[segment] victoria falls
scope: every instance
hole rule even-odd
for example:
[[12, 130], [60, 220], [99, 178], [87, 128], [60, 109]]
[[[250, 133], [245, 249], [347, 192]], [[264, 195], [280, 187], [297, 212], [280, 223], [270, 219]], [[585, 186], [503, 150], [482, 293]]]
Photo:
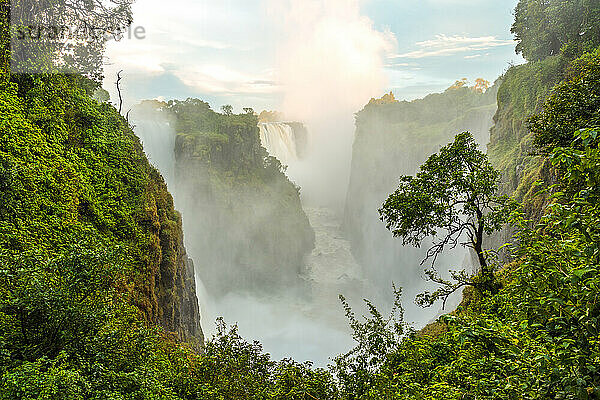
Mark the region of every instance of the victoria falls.
[[228, 400], [251, 399], [331, 400], [402, 399], [600, 399], [600, 4], [597, 0], [423, 1], [351, 0], [177, 0], [169, 3], [156, 0], [1, 0], [0, 31], [0, 399]]

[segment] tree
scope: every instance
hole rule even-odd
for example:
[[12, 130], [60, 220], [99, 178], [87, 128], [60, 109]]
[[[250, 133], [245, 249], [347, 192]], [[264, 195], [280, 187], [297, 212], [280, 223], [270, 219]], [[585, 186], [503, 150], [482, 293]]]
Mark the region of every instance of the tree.
[[576, 56], [583, 53], [587, 49], [595, 48], [600, 42], [600, 8], [597, 1], [593, 0], [520, 0], [515, 10], [515, 20], [511, 30], [517, 41], [516, 52], [523, 55], [529, 61], [537, 61], [549, 56], [556, 55], [566, 50]]
[[9, 15], [3, 13], [1, 18], [9, 18], [12, 31], [2, 32], [9, 36], [11, 45], [11, 57], [13, 72], [24, 73], [81, 73], [98, 82], [102, 80], [103, 57], [106, 44], [110, 39], [120, 40], [132, 22], [131, 6], [134, 0], [110, 0], [100, 1], [78, 0], [51, 0], [47, 1], [11, 0]]
[[[399, 188], [387, 198], [379, 212], [381, 219], [394, 236], [402, 238], [403, 243], [419, 247], [428, 236], [433, 238], [432, 246], [427, 250], [424, 262], [432, 258], [432, 268], [438, 256], [447, 248], [453, 248], [460, 244], [476, 252], [481, 274], [480, 280], [471, 279], [464, 273], [456, 273], [452, 276], [460, 282], [432, 296], [426, 297], [424, 303], [431, 303], [441, 296], [445, 299], [458, 288], [467, 285], [475, 286], [481, 289], [496, 291], [494, 271], [488, 260], [487, 253], [483, 247], [484, 236], [500, 229], [507, 219], [512, 203], [508, 197], [497, 194], [497, 182], [500, 174], [492, 166], [484, 153], [477, 149], [477, 145], [470, 133], [465, 132], [456, 136], [454, 142], [442, 148], [439, 153], [432, 155], [422, 166], [416, 176], [401, 176]], [[448, 282], [444, 281], [429, 270], [428, 275], [433, 280], [448, 286]]]
[[571, 146], [574, 138], [573, 133], [581, 129], [590, 128], [600, 126], [600, 49], [576, 59], [570, 66], [568, 77], [554, 88], [553, 92], [544, 105], [542, 112], [528, 119], [528, 127], [535, 135], [535, 146], [546, 152], [551, 152], [556, 146], [567, 147]]
[[369, 101], [369, 104], [381, 105], [399, 103], [399, 101], [395, 99], [394, 93], [390, 91], [389, 93], [384, 94], [381, 98], [377, 99], [373, 98]]
[[228, 116], [233, 114], [233, 107], [230, 105], [225, 105], [221, 108], [223, 113]]
[[459, 89], [468, 85], [468, 79], [466, 78], [462, 78], [462, 79], [455, 81], [455, 83], [446, 90], [454, 90]]
[[490, 86], [490, 82], [482, 78], [478, 78], [475, 80], [475, 84], [472, 89], [472, 90], [477, 93], [484, 93], [488, 90]]
[[255, 113], [254, 109], [252, 108], [246, 107], [248, 108], [243, 108], [243, 110], [246, 114], [250, 115], [254, 115]]

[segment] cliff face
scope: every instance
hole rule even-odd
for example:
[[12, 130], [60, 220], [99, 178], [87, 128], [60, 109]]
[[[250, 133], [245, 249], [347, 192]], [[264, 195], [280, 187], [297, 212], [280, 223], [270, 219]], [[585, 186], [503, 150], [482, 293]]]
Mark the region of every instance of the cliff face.
[[63, 76], [43, 77], [21, 76], [3, 82], [0, 103], [1, 124], [0, 139], [1, 190], [0, 231], [0, 247], [5, 254], [20, 256], [31, 253], [46, 259], [58, 256], [75, 244], [97, 251], [115, 251], [120, 255], [113, 261], [120, 277], [119, 288], [138, 309], [149, 323], [158, 325], [199, 349], [203, 342], [194, 282], [194, 273], [185, 251], [180, 216], [173, 206], [173, 201], [161, 176], [149, 163], [138, 140], [127, 123], [111, 105], [99, 103], [90, 97], [94, 85], [82, 78]]
[[198, 348], [202, 347], [204, 339], [200, 323], [199, 307], [196, 293], [194, 265], [192, 259], [188, 257], [184, 246], [181, 216], [174, 208], [172, 199], [161, 176], [153, 169], [148, 191], [149, 196], [145, 207], [147, 222], [150, 227], [150, 253], [152, 257], [148, 265], [151, 272], [144, 278], [148, 284], [146, 293], [147, 302], [142, 301], [141, 305], [150, 320], [162, 326], [169, 332], [175, 333], [179, 339], [189, 343]]
[[226, 115], [213, 112], [206, 103], [194, 100], [183, 102], [171, 102], [166, 108], [172, 117], [176, 133], [174, 186], [177, 193], [177, 201], [186, 218], [185, 225], [188, 246], [191, 253], [203, 256], [197, 261], [202, 282], [211, 295], [218, 297], [236, 290], [255, 290], [266, 292], [278, 290], [298, 278], [304, 267], [304, 259], [314, 246], [314, 233], [301, 206], [298, 188], [288, 180], [279, 161], [269, 156], [261, 145], [257, 118], [252, 114]]
[[[502, 83], [498, 90], [498, 109], [494, 117], [494, 125], [490, 131], [490, 141], [488, 147], [488, 155], [493, 166], [501, 172], [501, 183], [500, 188], [502, 192], [513, 197], [523, 205], [525, 214], [534, 221], [541, 217], [548, 199], [546, 195], [536, 194], [541, 188], [535, 184], [539, 180], [546, 182], [545, 188], [552, 183], [552, 173], [549, 163], [545, 158], [536, 156], [533, 146], [533, 135], [527, 127], [527, 119], [530, 115], [540, 112], [544, 103], [550, 94], [553, 86], [563, 78], [568, 62], [564, 56], [553, 56], [540, 61], [532, 62], [523, 65], [511, 67], [502, 78]], [[497, 248], [513, 240], [514, 229], [506, 227], [504, 229], [487, 238], [487, 248]], [[505, 263], [510, 261], [508, 249], [499, 253], [500, 261]]]
[[347, 197], [345, 217], [345, 229], [350, 240], [356, 258], [385, 288], [392, 279], [408, 287], [420, 284], [419, 263], [423, 257], [422, 250], [402, 246], [401, 241], [394, 239], [379, 220], [378, 209], [389, 194], [395, 190], [401, 175], [414, 174], [420, 165], [427, 157], [452, 140], [457, 133], [469, 130], [483, 147], [487, 143], [489, 130], [496, 107], [496, 85], [483, 95], [465, 87], [448, 90], [444, 93], [430, 95], [423, 99], [410, 102], [372, 102], [357, 114], [350, 183]]
[[491, 129], [488, 150], [490, 161], [502, 174], [502, 190], [508, 194], [514, 194], [519, 201], [524, 201], [531, 195], [530, 190], [533, 182], [540, 176], [542, 166], [540, 158], [534, 155], [533, 138], [527, 127], [526, 121], [529, 116], [540, 111], [543, 104], [549, 95], [552, 87], [562, 79], [568, 61], [559, 56], [554, 56], [541, 61], [533, 62], [510, 68], [502, 78], [502, 83], [498, 90], [498, 109], [494, 117], [494, 125]]

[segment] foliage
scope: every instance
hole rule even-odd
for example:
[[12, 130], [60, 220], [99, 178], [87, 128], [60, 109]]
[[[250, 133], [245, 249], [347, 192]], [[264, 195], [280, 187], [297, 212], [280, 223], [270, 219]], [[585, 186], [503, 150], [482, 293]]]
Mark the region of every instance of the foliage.
[[[498, 274], [504, 286], [493, 296], [466, 298], [455, 312], [439, 319], [438, 323], [445, 327], [434, 336], [410, 334], [398, 341], [375, 371], [362, 365], [353, 374], [371, 382], [371, 392], [393, 389], [393, 398], [410, 399], [594, 399], [600, 397], [600, 345], [598, 289], [600, 284], [600, 237], [598, 227], [600, 216], [599, 196], [600, 134], [595, 128], [576, 132], [572, 146], [553, 149], [550, 159], [564, 176], [543, 219], [535, 226], [519, 212], [512, 214], [512, 221], [520, 228], [516, 252], [517, 260]], [[380, 328], [368, 328], [362, 337], [370, 338], [364, 347], [377, 343]], [[353, 398], [369, 399], [369, 394], [364, 394]]]
[[402, 290], [394, 288], [394, 304], [389, 317], [385, 318], [370, 301], [365, 300], [370, 316], [364, 318], [364, 323], [358, 320], [344, 297], [340, 294], [340, 299], [345, 310], [356, 345], [352, 350], [335, 358], [333, 369], [339, 382], [341, 391], [344, 399], [373, 399], [388, 398], [394, 395], [394, 387], [389, 382], [381, 371], [388, 361], [389, 355], [396, 351], [404, 336], [406, 327], [403, 321], [403, 312], [400, 299]]
[[166, 367], [156, 329], [145, 328], [140, 312], [127, 303], [127, 298], [116, 289], [125, 277], [119, 272], [120, 256], [116, 253], [87, 250], [91, 243], [80, 243], [73, 246], [61, 256], [48, 260], [38, 255], [23, 256], [20, 260], [2, 253], [0, 312], [0, 344], [2, 354], [0, 384], [0, 399], [40, 398], [54, 399], [147, 398], [150, 394], [162, 399], [172, 398], [171, 391], [161, 383]]
[[119, 274], [121, 258], [118, 252], [90, 251], [90, 243], [79, 243], [60, 257], [46, 261], [34, 255], [19, 260], [2, 254], [0, 302], [0, 399], [176, 399], [331, 399], [337, 398], [337, 390], [331, 374], [321, 369], [313, 369], [310, 364], [299, 364], [289, 360], [273, 362], [258, 343], [248, 343], [238, 335], [236, 326], [228, 329], [220, 319], [217, 334], [207, 343], [204, 355], [198, 355], [184, 346], [170, 342], [155, 328], [147, 328], [138, 310], [130, 305], [117, 287], [127, 278]]
[[[461, 280], [489, 290], [494, 288], [494, 274], [483, 248], [484, 235], [489, 235], [499, 230], [506, 221], [512, 204], [506, 196], [497, 195], [497, 182], [500, 174], [491, 166], [485, 154], [479, 150], [470, 133], [466, 132], [456, 136], [454, 142], [444, 147], [436, 154], [429, 157], [415, 176], [401, 176], [399, 188], [387, 198], [379, 212], [382, 220], [395, 237], [401, 237], [404, 244], [420, 246], [427, 237], [434, 237], [434, 242], [427, 252], [427, 258], [432, 258], [434, 265], [438, 256], [447, 248], [453, 248], [460, 244], [475, 251], [481, 268], [482, 282]], [[456, 274], [454, 278], [467, 278]], [[430, 277], [435, 279], [434, 273], [430, 273]]]
[[515, 20], [511, 30], [518, 42], [515, 52], [520, 53], [529, 61], [536, 61], [564, 52], [573, 58], [600, 45], [600, 8], [597, 2], [593, 0], [520, 0], [515, 9]]
[[230, 105], [223, 105], [222, 108], [223, 114], [228, 115], [233, 115], [233, 107]]
[[384, 94], [380, 99], [371, 98], [368, 104], [373, 105], [377, 105], [390, 104], [399, 103], [399, 102], [395, 97], [393, 93], [394, 92], [392, 92]]
[[482, 78], [478, 78], [475, 80], [475, 84], [472, 88], [472, 90], [478, 93], [485, 93], [490, 87], [490, 82]]
[[[563, 138], [572, 137], [566, 145], [548, 150], [548, 160], [562, 179], [552, 187], [550, 202], [541, 221], [530, 221], [523, 213], [514, 211], [510, 220], [518, 229], [517, 245], [514, 249], [515, 261], [495, 274], [503, 284], [499, 291], [491, 296], [476, 296], [471, 291], [455, 312], [439, 319], [435, 335], [414, 333], [405, 336], [386, 357], [386, 362], [374, 370], [363, 367], [354, 373], [373, 382], [372, 391], [393, 389], [394, 399], [595, 399], [600, 397], [600, 334], [598, 322], [600, 311], [598, 299], [600, 254], [600, 184], [600, 132], [596, 126], [560, 134]], [[571, 114], [561, 115], [563, 108], [545, 108], [544, 113], [557, 121]], [[581, 120], [584, 126], [594, 126], [594, 117]]]
[[13, 29], [11, 33], [3, 32], [7, 37], [3, 40], [9, 40], [8, 35], [12, 35], [10, 55], [15, 73], [30, 74], [55, 73], [80, 73], [95, 81], [99, 86], [103, 77], [103, 59], [106, 43], [111, 39], [120, 40], [132, 22], [131, 6], [134, 0], [114, 0], [99, 2], [84, 0], [65, 1], [61, 0], [42, 1], [12, 0], [10, 4], [10, 22]]
[[138, 138], [133, 133], [127, 123], [110, 104], [98, 102], [91, 97], [95, 90], [95, 83], [76, 75], [12, 75], [0, 93], [0, 201], [0, 247], [14, 256], [36, 249], [45, 258], [58, 257], [72, 242], [87, 238], [108, 248], [118, 246], [122, 247], [125, 260], [122, 267], [128, 279], [123, 288], [132, 295], [131, 302], [142, 310], [147, 319], [183, 336], [188, 329], [161, 312], [161, 307], [183, 307], [173, 302], [186, 296], [184, 282], [189, 278], [186, 266], [180, 215], [174, 209], [172, 199], [161, 176], [148, 162]]
[[[491, 86], [490, 82], [482, 78], [477, 78], [474, 83], [474, 85], [470, 88], [474, 93], [482, 94], [486, 92]], [[469, 83], [467, 78], [462, 78], [462, 79], [455, 81], [456, 82], [445, 91], [450, 91], [468, 87], [468, 83]]]
[[549, 152], [556, 146], [569, 146], [572, 141], [572, 132], [582, 128], [587, 128], [600, 125], [600, 48], [595, 51], [589, 53], [574, 61], [569, 69], [566, 79], [555, 87], [544, 105], [544, 111], [529, 119], [529, 128], [535, 135], [535, 145]]
[[279, 112], [275, 111], [262, 110], [258, 116], [258, 118], [259, 122], [263, 123], [270, 122], [280, 122], [284, 120], [284, 116]]
[[228, 329], [222, 319], [217, 319], [217, 334], [207, 343], [205, 354], [199, 358], [193, 372], [193, 384], [201, 388], [202, 394], [201, 398], [212, 399], [269, 399], [278, 400], [333, 399], [337, 398], [337, 389], [330, 373], [322, 369], [312, 369], [310, 363], [300, 364], [288, 359], [277, 362], [271, 361], [269, 355], [264, 353], [261, 345], [257, 342], [249, 343], [239, 336], [236, 325]]
[[468, 83], [468, 78], [462, 78], [462, 79], [455, 81], [455, 83], [446, 90], [455, 90], [464, 87], [466, 87]]

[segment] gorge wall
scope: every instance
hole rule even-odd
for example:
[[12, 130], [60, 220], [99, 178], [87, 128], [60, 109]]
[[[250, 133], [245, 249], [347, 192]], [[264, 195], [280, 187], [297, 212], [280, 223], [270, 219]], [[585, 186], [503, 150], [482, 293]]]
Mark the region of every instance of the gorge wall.
[[[528, 129], [527, 120], [530, 115], [540, 112], [553, 87], [564, 78], [569, 62], [568, 56], [558, 55], [540, 60], [509, 68], [502, 78], [497, 97], [498, 109], [494, 117], [494, 125], [491, 129], [488, 153], [492, 165], [501, 172], [501, 183], [500, 188], [502, 192], [513, 197], [522, 204], [526, 216], [534, 221], [538, 221], [548, 200], [547, 194], [538, 194], [542, 188], [549, 187], [553, 182], [552, 172], [548, 160], [537, 155], [533, 143], [534, 136]], [[507, 227], [487, 238], [487, 247], [496, 249], [505, 244], [513, 241], [514, 228]], [[504, 249], [499, 252], [500, 261], [505, 263], [511, 260], [508, 249]], [[547, 183], [541, 186], [536, 185], [537, 180]]]
[[60, 257], [75, 247], [97, 252], [119, 252], [118, 258], [113, 261], [121, 282], [119, 288], [139, 310], [148, 323], [162, 326], [169, 333], [199, 349], [204, 345], [194, 281], [194, 270], [184, 248], [181, 217], [174, 207], [172, 198], [161, 175], [148, 161], [140, 143], [127, 122], [112, 106], [92, 99], [93, 83], [83, 78], [64, 76], [39, 77], [16, 76], [10, 81], [3, 81], [0, 93], [0, 114], [2, 118], [0, 161], [0, 203], [0, 247], [4, 254], [16, 258], [30, 256], [45, 260]]
[[[496, 110], [496, 100], [497, 84], [485, 93], [480, 93], [468, 87], [452, 88], [443, 93], [430, 95], [423, 99], [410, 102], [398, 102], [393, 99], [373, 101], [356, 115], [356, 134], [353, 149], [352, 166], [344, 219], [344, 229], [352, 244], [353, 253], [371, 281], [384, 292], [391, 294], [390, 282], [404, 287], [407, 318], [421, 322], [432, 317], [435, 312], [415, 309], [411, 304], [416, 294], [423, 291], [424, 287], [420, 263], [424, 257], [424, 250], [402, 245], [401, 241], [394, 238], [379, 219], [378, 210], [388, 195], [396, 189], [399, 176], [416, 173], [420, 164], [430, 155], [452, 140], [457, 133], [469, 130], [484, 149], [489, 137], [489, 130], [493, 123], [492, 118]], [[459, 269], [470, 264], [466, 253], [458, 251], [439, 260], [439, 270]], [[386, 297], [382, 301], [387, 304], [392, 298]]]
[[[287, 282], [295, 281], [304, 268], [304, 259], [314, 247], [314, 233], [301, 206], [298, 188], [288, 180], [279, 161], [268, 154], [261, 145], [261, 133], [257, 117], [252, 114], [220, 114], [213, 111], [207, 103], [193, 99], [166, 103], [144, 102], [136, 112], [147, 120], [148, 108], [165, 122], [161, 125], [141, 127], [140, 134], [156, 146], [159, 133], [153, 134], [152, 129], [162, 130], [162, 138], [172, 135], [171, 162], [167, 157], [157, 156], [165, 171], [171, 169], [169, 186], [175, 193], [178, 208], [183, 212], [188, 248], [195, 257], [200, 280], [210, 297], [219, 298], [233, 292], [247, 291], [260, 293], [285, 290]], [[274, 124], [269, 127], [273, 136], [281, 140], [271, 143], [289, 157], [298, 157], [302, 150], [301, 146], [296, 147], [292, 126], [285, 124]], [[268, 133], [263, 127], [263, 141]]]

